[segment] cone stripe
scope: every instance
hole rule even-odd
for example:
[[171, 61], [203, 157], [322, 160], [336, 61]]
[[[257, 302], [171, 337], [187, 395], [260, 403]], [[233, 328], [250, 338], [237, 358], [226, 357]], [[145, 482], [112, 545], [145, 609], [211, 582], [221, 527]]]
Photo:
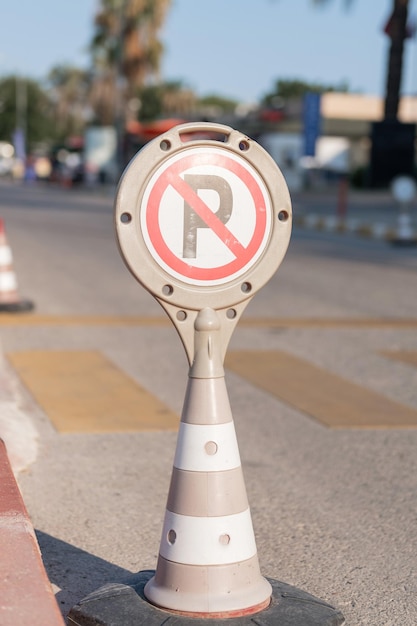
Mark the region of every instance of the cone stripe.
[[[245, 605], [250, 606], [257, 604], [260, 596], [268, 597], [272, 591], [268, 582], [261, 577], [258, 560], [256, 556], [248, 560], [231, 565], [201, 566], [193, 566], [170, 562], [159, 555], [156, 574], [154, 579], [156, 588], [148, 584], [146, 588], [146, 596], [152, 601], [161, 606], [170, 605], [173, 609], [184, 610], [183, 599], [179, 590], [187, 589], [187, 610], [198, 613], [214, 611], [232, 611], [240, 608]], [[207, 588], [211, 590], [211, 594], [206, 593]]]
[[176, 468], [191, 471], [224, 471], [241, 466], [234, 425], [233, 422], [211, 425], [201, 425], [189, 424], [181, 422], [178, 437], [178, 442], [174, 462]]
[[17, 283], [16, 278], [14, 272], [10, 271], [0, 271], [0, 291], [17, 291]]
[[7, 241], [3, 220], [0, 217], [0, 311], [14, 312], [21, 311], [28, 311], [33, 309], [33, 303], [28, 300], [21, 300], [19, 296], [16, 276], [13, 267], [13, 257], [11, 249]]
[[1, 245], [0, 243], [0, 267], [7, 267], [11, 265], [13, 261], [13, 259], [10, 247], [6, 245]]
[[174, 513], [200, 517], [214, 517], [224, 515], [229, 515], [245, 511], [248, 507], [248, 503], [241, 466], [240, 467], [224, 472], [189, 472], [174, 468], [172, 475], [167, 504], [167, 509]]
[[223, 378], [215, 378], [213, 379], [189, 379], [182, 418], [182, 422], [197, 424], [220, 424], [233, 421], [233, 417], [231, 411], [226, 387]]
[[249, 508], [244, 512], [233, 515], [209, 518], [180, 515], [167, 511], [163, 528], [160, 550], [160, 555], [168, 560], [190, 565], [207, 565], [232, 564], [242, 560], [246, 560], [256, 555], [256, 547]]

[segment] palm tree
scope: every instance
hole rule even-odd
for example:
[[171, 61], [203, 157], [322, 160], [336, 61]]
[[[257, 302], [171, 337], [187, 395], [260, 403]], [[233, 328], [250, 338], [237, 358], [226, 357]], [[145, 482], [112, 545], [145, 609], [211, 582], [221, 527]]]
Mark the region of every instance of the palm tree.
[[[409, 35], [407, 31], [407, 24], [409, 4], [409, 0], [392, 0], [392, 12], [385, 29], [387, 34], [391, 40], [388, 61], [385, 96], [384, 119], [388, 121], [393, 121], [397, 120], [399, 107], [403, 61], [403, 53], [405, 40]], [[312, 0], [316, 4], [325, 4], [331, 0]], [[343, 0], [346, 6], [349, 6], [353, 0]]]
[[384, 116], [386, 120], [396, 120], [398, 115], [403, 63], [403, 52], [405, 40], [408, 36], [407, 27], [409, 0], [393, 0], [393, 7], [392, 14], [386, 26], [386, 31], [391, 40], [388, 62], [387, 80], [386, 84]]
[[110, 123], [112, 117], [117, 116], [117, 108], [122, 109], [123, 115], [126, 115], [128, 101], [133, 98], [138, 88], [142, 88], [148, 78], [158, 78], [162, 51], [162, 45], [158, 38], [159, 31], [163, 23], [171, 0], [101, 0], [101, 5], [95, 19], [95, 30], [91, 46], [96, 76], [92, 96], [92, 104], [104, 123]]
[[90, 78], [87, 72], [78, 68], [62, 65], [52, 67], [47, 78], [47, 85], [50, 99], [54, 104], [55, 131], [61, 137], [67, 137], [70, 135], [81, 134], [85, 126], [88, 112], [87, 105], [87, 96], [90, 84]]
[[[407, 24], [409, 5], [409, 0], [392, 0], [392, 12], [384, 30], [391, 40], [388, 57], [383, 121], [373, 123], [371, 129], [371, 148], [369, 174], [369, 184], [374, 187], [387, 186], [396, 176], [403, 175], [413, 176], [415, 171], [415, 125], [400, 123], [398, 118], [403, 68], [403, 54], [405, 41], [409, 35]], [[323, 4], [330, 0], [312, 0], [317, 4]], [[343, 0], [348, 5], [354, 0]]]

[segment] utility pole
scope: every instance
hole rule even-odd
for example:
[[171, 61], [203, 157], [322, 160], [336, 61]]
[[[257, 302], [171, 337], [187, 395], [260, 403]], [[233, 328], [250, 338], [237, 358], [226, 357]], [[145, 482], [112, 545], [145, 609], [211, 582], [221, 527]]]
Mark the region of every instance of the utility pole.
[[26, 154], [27, 126], [27, 81], [16, 74], [15, 93], [15, 102], [16, 120], [14, 138], [14, 145], [17, 158], [25, 162]]
[[400, 99], [403, 59], [404, 43], [407, 37], [408, 0], [395, 0], [392, 14], [388, 21], [385, 30], [391, 41], [389, 50], [387, 76], [385, 100], [384, 120], [397, 120]]
[[116, 156], [118, 172], [119, 176], [122, 172], [125, 166], [124, 151], [125, 121], [125, 84], [126, 80], [123, 73], [124, 49], [124, 38], [126, 19], [126, 12], [128, 0], [120, 0], [118, 11], [118, 34], [116, 46], [115, 75], [115, 108], [114, 123], [116, 132], [117, 144], [117, 152]]

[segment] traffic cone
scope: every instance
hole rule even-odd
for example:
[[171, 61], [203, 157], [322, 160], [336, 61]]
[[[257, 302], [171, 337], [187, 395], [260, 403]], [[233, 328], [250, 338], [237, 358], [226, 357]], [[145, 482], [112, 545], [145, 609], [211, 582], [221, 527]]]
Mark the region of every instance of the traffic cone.
[[215, 331], [213, 320], [217, 313], [208, 308], [199, 313], [195, 358], [190, 374], [180, 426], [155, 576], [145, 586], [145, 596], [154, 605], [183, 615], [214, 618], [229, 618], [252, 614], [265, 609], [270, 603], [272, 587], [261, 575], [233, 420], [226, 387], [222, 362], [216, 352]]
[[224, 622], [241, 626], [257, 624], [326, 626], [342, 626], [345, 622], [343, 615], [334, 607], [297, 588], [273, 579], [267, 580], [261, 576], [233, 421], [226, 388], [219, 341], [220, 325], [216, 311], [204, 308], [197, 315], [194, 327], [194, 353], [179, 431], [156, 571], [140, 571], [122, 583], [108, 584], [89, 595], [72, 608], [68, 616], [68, 626], [137, 626], [141, 624], [163, 625], [169, 623], [191, 626], [205, 622], [217, 625]]
[[13, 269], [13, 259], [11, 249], [8, 244], [3, 220], [0, 217], [0, 312], [20, 312], [29, 311], [34, 308], [33, 302], [20, 298], [18, 291], [17, 281], [15, 273]]

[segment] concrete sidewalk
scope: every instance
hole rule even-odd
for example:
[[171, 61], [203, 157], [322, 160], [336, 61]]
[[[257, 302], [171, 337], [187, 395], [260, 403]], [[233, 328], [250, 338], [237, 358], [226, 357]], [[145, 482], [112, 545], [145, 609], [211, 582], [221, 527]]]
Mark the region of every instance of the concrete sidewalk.
[[5, 626], [56, 626], [65, 626], [43, 563], [35, 532], [24, 503], [9, 460], [4, 442], [0, 439], [0, 625]]
[[64, 622], [45, 569], [34, 528], [18, 485], [19, 475], [35, 462], [38, 450], [39, 437], [30, 415], [30, 410], [20, 383], [6, 362], [2, 352], [0, 352], [0, 591], [0, 626], [63, 626]]

